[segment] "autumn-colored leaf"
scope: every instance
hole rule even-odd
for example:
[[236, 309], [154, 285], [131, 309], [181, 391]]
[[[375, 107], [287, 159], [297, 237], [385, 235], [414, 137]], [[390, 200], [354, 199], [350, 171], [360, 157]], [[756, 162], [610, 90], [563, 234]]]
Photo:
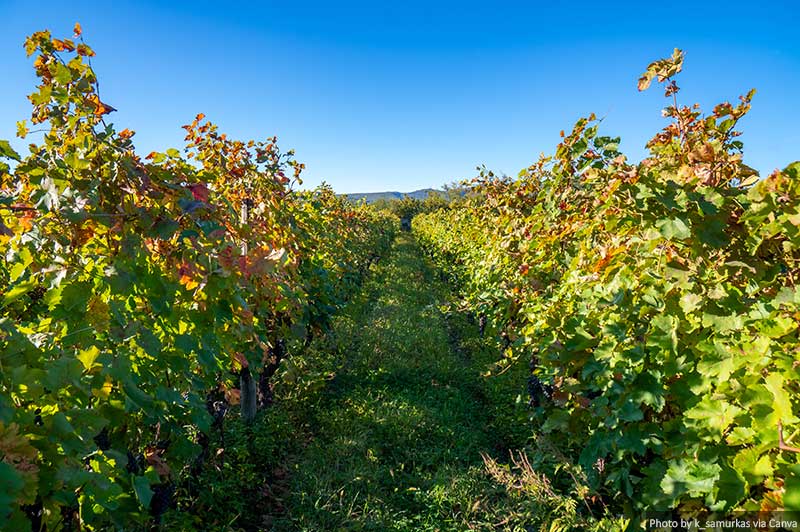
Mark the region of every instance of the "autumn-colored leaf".
[[236, 388], [233, 388], [225, 390], [224, 395], [225, 399], [230, 405], [234, 406], [240, 404], [240, 390]]
[[196, 277], [197, 275], [195, 266], [185, 262], [180, 266], [178, 274], [179, 276], [179, 282], [188, 290], [192, 290], [200, 284]]
[[199, 282], [190, 276], [188, 275], [181, 275], [179, 279], [180, 284], [181, 284], [188, 290], [192, 290], [199, 286]]
[[146, 463], [152, 467], [160, 477], [168, 478], [171, 474], [171, 471], [168, 465], [162, 456], [163, 450], [153, 447], [148, 447], [144, 454]]
[[91, 57], [95, 56], [95, 52], [88, 46], [82, 43], [81, 43], [77, 45], [77, 52], [79, 56], [84, 56]]
[[188, 187], [192, 193], [193, 197], [196, 201], [208, 202], [210, 192], [206, 185], [202, 183], [196, 183], [188, 186]]
[[111, 106], [100, 101], [99, 97], [95, 94], [91, 94], [90, 96], [86, 98], [86, 103], [93, 108], [93, 112], [96, 116], [100, 116], [116, 111], [116, 109]]
[[237, 352], [233, 354], [233, 358], [234, 362], [238, 364], [241, 368], [246, 368], [250, 365], [247, 359], [242, 353], [238, 352]]
[[52, 42], [54, 47], [56, 51], [66, 51], [70, 52], [75, 50], [75, 44], [68, 40], [53, 39]]
[[639, 78], [637, 86], [638, 90], [641, 91], [648, 89], [655, 75], [653, 72], [647, 71]]

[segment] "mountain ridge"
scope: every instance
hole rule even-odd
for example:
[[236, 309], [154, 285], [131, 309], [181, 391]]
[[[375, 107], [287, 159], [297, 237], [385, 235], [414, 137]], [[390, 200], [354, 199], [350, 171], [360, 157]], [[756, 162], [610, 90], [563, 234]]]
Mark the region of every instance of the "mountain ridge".
[[430, 194], [445, 195], [444, 191], [431, 188], [425, 188], [406, 193], [395, 191], [376, 192], [366, 193], [355, 193], [341, 194], [351, 201], [359, 201], [363, 199], [369, 204], [382, 199], [389, 200], [399, 200], [406, 196], [408, 196], [414, 199], [423, 200]]

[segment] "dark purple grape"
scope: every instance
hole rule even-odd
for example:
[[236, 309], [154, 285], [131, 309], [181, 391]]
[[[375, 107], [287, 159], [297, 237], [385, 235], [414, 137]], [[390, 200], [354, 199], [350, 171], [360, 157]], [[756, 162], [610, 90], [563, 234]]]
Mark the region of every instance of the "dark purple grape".
[[108, 450], [111, 446], [107, 427], [104, 427], [99, 434], [96, 435], [93, 439], [98, 448], [103, 451]]
[[176, 488], [173, 482], [158, 484], [152, 487], [153, 494], [150, 505], [150, 512], [156, 519], [156, 520], [172, 506], [173, 498]]
[[137, 475], [144, 472], [144, 457], [140, 452], [138, 455], [134, 455], [132, 451], [128, 450], [127, 455], [128, 462], [126, 466], [127, 471], [132, 474]]
[[543, 399], [549, 400], [552, 397], [553, 389], [551, 385], [541, 382], [537, 376], [533, 375], [528, 378], [527, 388], [528, 386], [529, 401], [529, 405], [533, 407], [538, 407], [542, 405]]

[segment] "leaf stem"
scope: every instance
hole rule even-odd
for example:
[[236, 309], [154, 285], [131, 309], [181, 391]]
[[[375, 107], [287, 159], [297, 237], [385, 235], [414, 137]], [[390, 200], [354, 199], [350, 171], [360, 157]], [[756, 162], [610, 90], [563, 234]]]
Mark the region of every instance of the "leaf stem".
[[780, 420], [777, 427], [778, 431], [779, 442], [778, 447], [780, 450], [787, 451], [795, 453], [800, 453], [800, 448], [798, 448], [787, 445], [784, 439], [782, 422]]

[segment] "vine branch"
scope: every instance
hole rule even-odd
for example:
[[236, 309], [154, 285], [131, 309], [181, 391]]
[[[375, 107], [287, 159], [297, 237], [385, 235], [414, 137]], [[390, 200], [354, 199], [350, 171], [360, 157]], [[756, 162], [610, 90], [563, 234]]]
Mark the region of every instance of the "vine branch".
[[781, 450], [796, 453], [800, 453], [800, 448], [790, 446], [786, 443], [784, 439], [782, 422], [780, 420], [777, 425], [779, 441], [778, 448]]

